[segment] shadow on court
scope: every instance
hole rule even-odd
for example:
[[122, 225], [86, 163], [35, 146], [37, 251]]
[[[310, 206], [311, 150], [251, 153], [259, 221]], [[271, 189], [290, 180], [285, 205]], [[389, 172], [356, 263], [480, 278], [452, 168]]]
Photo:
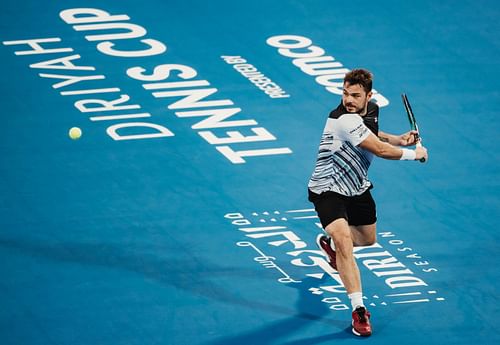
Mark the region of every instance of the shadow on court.
[[[286, 286], [297, 290], [298, 294], [298, 298], [291, 316], [278, 321], [269, 323], [265, 326], [239, 334], [235, 336], [227, 336], [205, 343], [205, 345], [218, 345], [251, 344], [268, 345], [275, 344], [290, 345], [308, 345], [320, 344], [340, 339], [349, 338], [353, 337], [350, 327], [345, 328], [346, 324], [348, 325], [350, 319], [344, 320], [338, 320], [326, 319], [327, 315], [331, 313], [326, 304], [322, 303], [320, 299], [310, 293], [308, 289], [313, 286], [317, 286], [319, 281], [316, 279], [308, 278], [303, 280], [301, 284], [287, 284]], [[312, 337], [286, 341], [294, 334], [300, 334], [313, 323], [321, 322], [325, 324], [325, 329], [337, 329], [338, 331]], [[258, 305], [253, 307], [258, 309]]]
[[[37, 257], [60, 263], [71, 263], [89, 266], [102, 267], [131, 272], [153, 280], [165, 286], [171, 286], [208, 299], [228, 304], [286, 316], [284, 319], [270, 323], [263, 327], [235, 336], [228, 336], [210, 341], [205, 345], [254, 344], [272, 344], [281, 339], [282, 344], [296, 345], [307, 344], [318, 344], [335, 339], [351, 337], [350, 328], [344, 329], [349, 320], [338, 321], [325, 318], [331, 313], [327, 306], [307, 290], [313, 284], [304, 279], [302, 284], [288, 284], [284, 286], [297, 289], [298, 299], [294, 305], [290, 300], [290, 307], [274, 305], [263, 300], [248, 300], [235, 295], [219, 284], [213, 283], [212, 279], [232, 277], [236, 279], [255, 277], [255, 271], [232, 267], [222, 267], [200, 260], [183, 248], [179, 248], [179, 243], [175, 243], [175, 247], [169, 248], [170, 254], [175, 250], [175, 259], [163, 258], [159, 255], [149, 255], [141, 254], [140, 250], [145, 248], [125, 249], [118, 245], [78, 243], [46, 243], [23, 239], [1, 238], [0, 247], [32, 257]], [[325, 329], [336, 329], [341, 331], [329, 333], [315, 337], [285, 342], [292, 335], [317, 322], [325, 324]], [[314, 282], [317, 286], [319, 281], [315, 278]]]

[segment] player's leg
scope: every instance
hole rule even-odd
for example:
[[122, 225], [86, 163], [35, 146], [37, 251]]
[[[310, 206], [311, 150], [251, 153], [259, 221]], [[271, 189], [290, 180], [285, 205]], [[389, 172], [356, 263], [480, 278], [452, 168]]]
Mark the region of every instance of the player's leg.
[[[327, 232], [326, 228], [331, 223], [338, 219], [347, 219], [346, 200], [344, 196], [333, 192], [324, 192], [320, 194], [316, 194], [309, 190], [309, 199], [314, 205], [323, 228]], [[317, 236], [316, 241], [318, 246], [326, 257], [328, 262], [333, 269], [338, 270], [336, 263], [336, 253], [334, 249], [334, 244], [331, 236], [321, 234]]]
[[331, 266], [338, 271], [341, 279], [346, 289], [354, 310], [352, 316], [353, 333], [357, 335], [368, 336], [371, 334], [371, 326], [369, 320], [370, 314], [363, 305], [360, 274], [353, 253], [353, 236], [348, 222], [347, 207], [351, 199], [332, 192], [326, 192], [319, 195], [309, 191], [309, 200], [313, 202], [323, 227], [329, 236], [319, 235], [317, 239], [318, 245], [328, 258]]
[[309, 198], [314, 204], [319, 217], [324, 229], [329, 236], [319, 236], [318, 245], [327, 256], [331, 264], [339, 273], [348, 294], [355, 292], [361, 292], [361, 285], [359, 271], [353, 253], [353, 241], [351, 229], [348, 222], [348, 216], [347, 207], [351, 202], [351, 198], [332, 192], [326, 192], [318, 195], [310, 191]]
[[[369, 190], [361, 195], [349, 199], [349, 203], [346, 208], [349, 221], [349, 228], [352, 241], [354, 246], [366, 246], [374, 244], [376, 240], [376, 208], [375, 203], [371, 195]], [[349, 295], [353, 307], [352, 318], [352, 329], [353, 333], [359, 336], [370, 336], [371, 332], [370, 314], [364, 305], [362, 299], [361, 288], [358, 293], [354, 292]]]
[[351, 230], [346, 219], [342, 218], [339, 218], [329, 224], [325, 229], [329, 236], [333, 239], [335, 247], [337, 269], [348, 294], [361, 291], [361, 283], [359, 270], [353, 255], [353, 241], [351, 235]]
[[337, 268], [341, 279], [345, 287], [353, 308], [352, 315], [352, 331], [355, 335], [362, 336], [370, 336], [372, 332], [370, 320], [370, 314], [364, 305], [363, 300], [360, 273], [353, 254], [353, 240], [351, 228], [345, 218], [338, 218], [327, 226], [326, 230], [333, 240], [335, 245], [336, 259]]
[[368, 246], [372, 245], [376, 243], [376, 223], [368, 225], [350, 225], [351, 234], [352, 236], [352, 240], [355, 246]]

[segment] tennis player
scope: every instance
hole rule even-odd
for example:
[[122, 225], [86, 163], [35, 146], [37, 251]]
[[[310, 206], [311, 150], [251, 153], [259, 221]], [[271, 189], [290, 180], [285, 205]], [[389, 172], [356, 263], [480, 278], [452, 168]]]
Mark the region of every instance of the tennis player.
[[379, 107], [371, 101], [373, 76], [369, 71], [362, 69], [355, 69], [346, 74], [344, 79], [342, 103], [329, 114], [322, 136], [315, 168], [308, 184], [309, 199], [314, 205], [322, 225], [328, 236], [319, 234], [317, 244], [327, 258], [330, 265], [338, 271], [352, 305], [352, 332], [358, 336], [370, 336], [372, 332], [369, 313], [363, 302], [360, 274], [353, 253], [353, 246], [367, 246], [376, 243], [376, 206], [369, 190], [373, 187], [367, 176], [368, 169], [374, 155], [385, 159], [400, 160], [418, 160], [427, 157], [427, 150], [423, 146], [412, 149], [399, 147], [416, 145], [417, 131], [410, 131], [401, 135], [392, 135], [378, 130], [378, 121]]

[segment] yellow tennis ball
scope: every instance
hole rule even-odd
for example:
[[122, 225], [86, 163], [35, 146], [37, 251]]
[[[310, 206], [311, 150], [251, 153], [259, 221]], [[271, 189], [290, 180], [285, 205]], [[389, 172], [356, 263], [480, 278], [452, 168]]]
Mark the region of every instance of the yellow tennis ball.
[[82, 134], [82, 132], [80, 128], [76, 127], [72, 127], [69, 131], [69, 137], [74, 140], [76, 140], [80, 138]]

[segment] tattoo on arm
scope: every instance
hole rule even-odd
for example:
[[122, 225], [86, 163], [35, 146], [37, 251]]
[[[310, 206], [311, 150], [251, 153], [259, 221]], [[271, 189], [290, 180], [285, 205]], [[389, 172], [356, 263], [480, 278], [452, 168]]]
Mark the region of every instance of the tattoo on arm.
[[387, 137], [379, 136], [377, 137], [381, 140], [379, 141], [385, 142], [389, 142], [389, 139]]

